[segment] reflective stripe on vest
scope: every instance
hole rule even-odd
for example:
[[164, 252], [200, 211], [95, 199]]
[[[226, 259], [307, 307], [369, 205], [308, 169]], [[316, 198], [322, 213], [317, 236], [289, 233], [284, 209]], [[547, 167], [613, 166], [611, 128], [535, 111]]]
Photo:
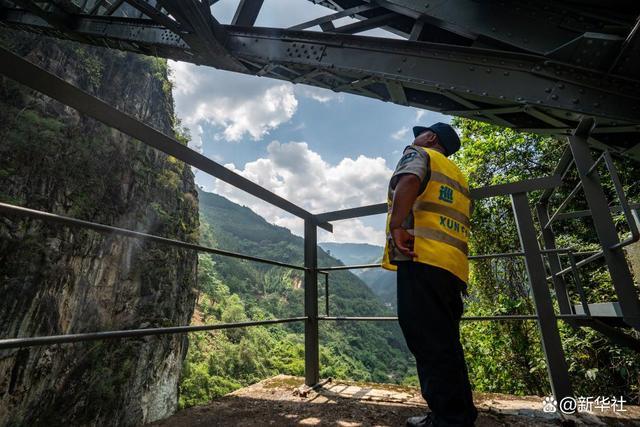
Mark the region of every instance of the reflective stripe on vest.
[[[471, 200], [466, 180], [456, 165], [439, 152], [421, 147], [426, 152], [430, 159], [430, 178], [425, 189], [417, 198], [413, 205], [412, 211], [414, 220], [414, 228], [407, 231], [415, 237], [414, 243], [415, 261], [446, 269], [464, 281], [468, 282], [468, 238], [470, 226], [469, 216]], [[395, 270], [396, 266], [390, 261], [390, 231], [388, 227], [391, 209], [389, 209], [387, 220], [387, 242], [382, 264], [384, 268]], [[393, 202], [388, 199], [389, 208]]]
[[436, 171], [431, 172], [430, 180], [437, 182], [440, 182], [453, 188], [457, 190], [462, 193], [465, 197], [470, 198], [470, 193], [468, 189], [458, 182], [441, 173]]
[[[448, 244], [457, 248], [466, 255], [468, 255], [468, 247], [467, 243], [462, 240], [456, 238], [444, 232], [435, 229], [420, 227], [422, 228], [407, 229], [408, 233], [416, 237], [422, 237]], [[388, 239], [392, 239], [391, 233], [388, 233], [386, 237]]]
[[413, 208], [414, 210], [423, 211], [428, 211], [437, 213], [442, 214], [451, 218], [463, 224], [468, 228], [470, 228], [470, 221], [468, 217], [461, 212], [450, 207], [441, 205], [433, 202], [423, 201], [416, 201]]
[[439, 241], [448, 245], [455, 247], [466, 255], [468, 255], [468, 246], [466, 242], [460, 239], [458, 239], [442, 231], [430, 228], [416, 227], [413, 231], [413, 235], [416, 237], [423, 237], [428, 239], [433, 240]]

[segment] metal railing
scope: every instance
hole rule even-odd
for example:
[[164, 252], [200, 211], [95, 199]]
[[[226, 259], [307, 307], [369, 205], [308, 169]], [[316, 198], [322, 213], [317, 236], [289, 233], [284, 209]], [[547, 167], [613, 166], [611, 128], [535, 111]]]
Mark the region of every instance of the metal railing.
[[[363, 264], [359, 265], [347, 265], [319, 267], [317, 271], [325, 276], [325, 315], [320, 320], [397, 320], [397, 316], [329, 316], [329, 273], [333, 271], [339, 271], [359, 269], [382, 268], [381, 264]], [[538, 317], [534, 314], [529, 315], [506, 315], [484, 316], [462, 316], [461, 321], [468, 321], [507, 320], [534, 320]], [[507, 258], [524, 257], [525, 253], [521, 251], [475, 255], [468, 256], [468, 261], [473, 261], [500, 258]], [[586, 315], [570, 314], [555, 314], [556, 319], [586, 319], [590, 318], [590, 314], [589, 310], [581, 283], [578, 281], [577, 286]], [[572, 258], [572, 270], [576, 271], [575, 263], [573, 259], [575, 255], [584, 254], [579, 252], [574, 252], [572, 248], [560, 248], [548, 250], [540, 250], [540, 254], [563, 254]]]
[[[550, 382], [555, 396], [567, 396], [572, 395], [568, 372], [557, 324], [558, 319], [569, 321], [587, 320], [592, 317], [588, 314], [561, 313], [557, 315], [553, 309], [551, 295], [548, 288], [542, 256], [569, 253], [571, 248], [548, 248], [542, 249], [538, 246], [533, 218], [527, 197], [528, 192], [551, 189], [560, 184], [562, 178], [558, 175], [519, 182], [486, 187], [471, 190], [471, 196], [474, 200], [499, 196], [510, 196], [522, 248], [518, 251], [493, 254], [480, 254], [468, 257], [470, 261], [497, 258], [523, 257], [526, 265], [536, 314], [525, 314], [482, 316], [464, 316], [462, 321], [537, 321], [543, 342], [543, 349], [548, 363]], [[322, 321], [395, 321], [398, 317], [392, 316], [329, 316], [329, 273], [334, 271], [373, 268], [379, 268], [380, 264], [363, 264], [359, 265], [325, 266], [317, 268], [318, 273], [325, 274], [325, 315], [317, 318]], [[387, 213], [387, 204], [381, 204], [365, 207], [326, 213], [319, 216], [324, 220], [331, 221], [341, 219], [356, 218], [360, 216]]]
[[[613, 212], [622, 212], [626, 220], [630, 233], [629, 237], [621, 241], [617, 237], [615, 242], [607, 246], [603, 245], [601, 250], [589, 252], [578, 252], [571, 249], [564, 253], [557, 254], [568, 256], [569, 266], [563, 267], [559, 256], [554, 263], [550, 263], [551, 275], [546, 278], [555, 282], [557, 292], [561, 288], [567, 289], [562, 276], [571, 273], [576, 287], [584, 313], [590, 315], [590, 309], [580, 276], [579, 268], [600, 259], [605, 258], [605, 253], [619, 250], [640, 240], [640, 232], [638, 228], [640, 221], [637, 211], [640, 207], [640, 204], [629, 204], [622, 183], [610, 152], [605, 149], [595, 160], [590, 162], [588, 156], [582, 160], [584, 172], [567, 196], [562, 200], [551, 216], [548, 215], [551, 198], [560, 186], [546, 190], [539, 199], [537, 208], [542, 230], [543, 246], [555, 246], [552, 225], [558, 221], [597, 216], [601, 222], [607, 222]], [[564, 212], [585, 184], [591, 185], [595, 175], [600, 199], [604, 201], [604, 193], [597, 177], [597, 169], [604, 163], [620, 205], [610, 207], [608, 202], [606, 212], [594, 212], [590, 209], [582, 211]], [[579, 167], [571, 151], [571, 146], [567, 146], [560, 160], [554, 173], [561, 175], [563, 184], [569, 174]], [[592, 125], [588, 119], [581, 123], [582, 129], [577, 129], [575, 134], [572, 138], [580, 140], [585, 138], [580, 135], [580, 131], [587, 132], [587, 128]], [[563, 296], [566, 300], [565, 304], [561, 304], [561, 311], [569, 311], [576, 312], [573, 304], [567, 306], [568, 298]], [[577, 261], [576, 256], [586, 255], [587, 257]], [[566, 295], [566, 291], [558, 293]]]
[[[37, 346], [109, 339], [138, 337], [168, 334], [177, 334], [191, 332], [206, 331], [302, 321], [307, 320], [306, 316], [295, 317], [206, 325], [193, 325], [121, 330], [92, 332], [49, 336], [10, 338], [0, 339], [0, 350]], [[0, 213], [7, 215], [33, 218], [44, 221], [63, 225], [88, 229], [103, 233], [114, 234], [180, 248], [246, 260], [298, 270], [307, 270], [303, 266], [252, 256], [177, 240], [73, 218], [4, 203], [0, 203]]]
[[175, 334], [237, 328], [262, 325], [288, 323], [306, 320], [305, 316], [276, 319], [269, 319], [256, 321], [234, 322], [210, 325], [196, 325], [120, 330], [59, 335], [35, 337], [15, 338], [4, 339], [0, 340], [0, 350], [37, 346], [61, 344], [77, 342], [124, 338], [142, 337], [158, 335]]
[[[616, 249], [624, 247], [639, 241], [640, 239], [640, 231], [638, 227], [640, 220], [637, 211], [640, 206], [640, 204], [631, 205], [627, 199], [616, 167], [609, 151], [605, 150], [601, 154], [589, 168], [586, 175], [593, 175], [603, 160], [611, 179], [620, 204], [610, 210], [622, 211], [624, 215], [631, 233], [630, 237], [613, 245], [610, 249]], [[552, 223], [560, 219], [567, 219], [574, 218], [577, 212], [563, 213], [564, 210], [583, 187], [583, 181], [580, 179], [570, 192], [559, 205], [546, 223], [541, 226], [545, 229], [551, 228]], [[539, 203], [547, 205], [551, 197], [558, 187], [556, 187], [544, 193], [540, 199]], [[562, 175], [562, 182], [575, 164], [573, 160], [566, 165]], [[584, 211], [584, 216], [590, 216], [590, 211]], [[590, 260], [597, 259], [597, 257]]]
[[299, 270], [305, 270], [305, 267], [273, 260], [242, 254], [230, 251], [208, 247], [196, 244], [135, 231], [92, 222], [41, 211], [0, 202], [0, 213], [34, 218], [49, 222], [89, 229], [100, 232], [119, 235], [132, 238], [143, 239], [148, 241], [176, 247], [252, 261]]
[[[575, 306], [569, 300], [564, 275], [572, 274], [584, 313], [589, 315], [590, 309], [578, 269], [597, 260], [603, 259], [609, 273], [625, 323], [640, 330], [640, 305], [631, 273], [624, 254], [621, 249], [640, 240], [638, 211], [640, 204], [629, 204], [611, 153], [605, 150], [597, 158], [593, 158], [589, 144], [589, 136], [595, 124], [592, 118], [584, 118], [568, 139], [568, 144], [554, 172], [562, 177], [562, 184], [571, 171], [577, 172], [578, 181], [549, 217], [551, 197], [560, 186], [545, 190], [536, 205], [536, 209], [541, 226], [542, 247], [547, 248], [555, 248], [555, 237], [552, 227], [557, 221], [588, 217], [591, 218], [600, 249], [588, 253], [573, 251], [548, 257], [550, 278], [553, 282], [561, 312], [565, 314], [575, 312]], [[608, 199], [603, 187], [598, 169], [604, 163], [619, 204], [614, 206]], [[623, 240], [619, 240], [618, 229], [612, 217], [615, 212], [623, 212], [631, 235]], [[589, 209], [580, 211], [564, 212], [570, 201], [574, 199], [581, 189]], [[568, 257], [569, 266], [562, 266], [560, 255]], [[587, 257], [580, 260], [576, 258], [583, 255]]]
[[[0, 350], [88, 341], [185, 333], [303, 321], [305, 325], [305, 375], [308, 385], [319, 382], [318, 321], [396, 321], [396, 316], [329, 316], [329, 273], [333, 271], [380, 267], [374, 264], [343, 266], [317, 267], [317, 251], [316, 236], [318, 223], [338, 217], [354, 217], [363, 212], [368, 214], [379, 213], [382, 207], [386, 212], [386, 204], [332, 213], [323, 214], [320, 220], [305, 219], [305, 265], [302, 266], [238, 253], [78, 219], [8, 204], [0, 202], [0, 214], [24, 217], [75, 227], [87, 228], [101, 233], [115, 234], [128, 238], [142, 239], [160, 244], [256, 262], [303, 271], [305, 275], [305, 316], [208, 325], [176, 326], [93, 332], [49, 336], [6, 338], [0, 340]], [[469, 257], [471, 261], [494, 258], [524, 257], [529, 271], [537, 314], [498, 315], [490, 316], [464, 316], [463, 321], [526, 321], [537, 320], [545, 343], [544, 348], [555, 371], [551, 381], [557, 393], [564, 394], [569, 386], [563, 354], [556, 323], [557, 319], [590, 319], [588, 311], [583, 315], [562, 313], [558, 315], [553, 312], [550, 295], [545, 284], [539, 281], [545, 276], [539, 274], [543, 269], [542, 264], [535, 264], [536, 257], [541, 257], [546, 254], [568, 253], [568, 248], [545, 249], [525, 247], [523, 237], [529, 236], [529, 243], [534, 230], [525, 192], [557, 185], [557, 177], [546, 177], [517, 183], [501, 185], [472, 190], [472, 197], [477, 198], [509, 195], [513, 198], [514, 210], [523, 244], [523, 250], [496, 254], [483, 254]], [[318, 315], [318, 302], [317, 283], [318, 275], [325, 275], [325, 316]], [[530, 273], [536, 271], [538, 279], [534, 280]]]
[[[185, 163], [251, 194], [304, 220], [304, 265], [300, 266], [105, 225], [7, 204], [0, 204], [0, 212], [6, 215], [18, 215], [75, 227], [80, 227], [197, 251], [259, 262], [304, 271], [304, 316], [210, 325], [174, 326], [35, 337], [13, 337], [0, 339], [0, 349], [69, 343], [73, 342], [184, 333], [302, 321], [305, 326], [305, 383], [311, 385], [319, 383], [319, 320], [377, 320], [394, 321], [394, 317], [365, 317], [318, 316], [318, 274], [325, 275], [326, 296], [325, 305], [328, 314], [329, 294], [328, 275], [330, 271], [371, 267], [371, 265], [327, 267], [317, 268], [317, 227], [332, 231], [331, 221], [387, 212], [387, 203], [314, 215], [183, 145], [174, 138], [160, 132], [9, 51], [0, 48], [0, 72], [30, 87]], [[567, 171], [542, 178], [470, 190], [473, 199], [500, 196], [510, 196], [522, 250], [508, 253], [476, 255], [469, 259], [524, 257], [536, 314], [485, 316], [468, 316], [466, 321], [536, 320], [539, 327], [553, 392], [557, 399], [572, 395], [567, 366], [558, 331], [557, 320], [590, 319], [589, 314], [577, 315], [568, 310], [568, 304], [557, 291], [566, 288], [556, 287], [561, 313], [555, 314], [542, 256], [547, 255], [550, 261], [568, 252], [566, 248], [556, 249], [548, 217], [538, 209], [540, 222], [549, 226], [542, 227], [545, 244], [542, 250], [539, 245], [527, 193], [543, 189], [549, 195], [560, 185]], [[583, 123], [569, 141], [572, 153], [561, 158], [561, 165], [575, 164], [579, 172], [583, 190], [586, 194], [603, 249], [602, 253], [608, 265], [621, 302], [626, 321], [633, 322], [636, 316], [640, 325], [640, 309], [635, 294], [630, 293], [628, 268], [623, 272], [619, 251], [621, 247], [597, 178], [584, 135], [587, 124]], [[564, 272], [555, 262], [551, 262], [554, 287]], [[629, 206], [620, 192], [621, 209], [628, 216]], [[572, 264], [573, 270], [597, 254]], [[610, 166], [609, 158], [604, 156], [605, 163]], [[560, 219], [560, 214], [555, 213], [554, 220]]]

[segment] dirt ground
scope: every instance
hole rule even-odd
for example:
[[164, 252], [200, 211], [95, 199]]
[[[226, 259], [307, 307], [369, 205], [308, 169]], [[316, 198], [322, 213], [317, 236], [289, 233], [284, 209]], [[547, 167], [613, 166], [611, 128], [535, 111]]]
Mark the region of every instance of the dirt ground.
[[[407, 417], [425, 414], [427, 408], [417, 389], [392, 385], [359, 383], [344, 381], [330, 382], [315, 390], [308, 391], [302, 386], [304, 378], [279, 375], [221, 397], [204, 406], [195, 407], [180, 411], [173, 416], [151, 425], [164, 427], [203, 426], [333, 426], [349, 427], [364, 426], [404, 426]], [[542, 410], [542, 398], [537, 396], [527, 397], [482, 393], [474, 393], [474, 400], [480, 412], [476, 427], [511, 426], [605, 426], [640, 426], [640, 407], [624, 405], [625, 412], [602, 411], [596, 410], [592, 414], [583, 412], [577, 415], [562, 415], [558, 413], [547, 413]]]

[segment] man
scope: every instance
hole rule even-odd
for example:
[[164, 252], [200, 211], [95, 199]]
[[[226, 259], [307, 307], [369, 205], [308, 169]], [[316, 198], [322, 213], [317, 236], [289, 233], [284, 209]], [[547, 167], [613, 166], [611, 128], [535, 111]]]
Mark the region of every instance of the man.
[[460, 140], [454, 129], [445, 123], [437, 123], [429, 127], [414, 127], [415, 142], [406, 148], [390, 181], [388, 197], [389, 213], [387, 219], [387, 241], [382, 267], [397, 271], [397, 294], [399, 322], [408, 346], [415, 357], [422, 395], [432, 411], [425, 416], [408, 418], [407, 426], [473, 426], [477, 417], [460, 339], [459, 325], [463, 310], [462, 294], [466, 295], [468, 278], [468, 250], [467, 246], [470, 224], [469, 220], [471, 204], [467, 182], [457, 166], [447, 158], [460, 148]]

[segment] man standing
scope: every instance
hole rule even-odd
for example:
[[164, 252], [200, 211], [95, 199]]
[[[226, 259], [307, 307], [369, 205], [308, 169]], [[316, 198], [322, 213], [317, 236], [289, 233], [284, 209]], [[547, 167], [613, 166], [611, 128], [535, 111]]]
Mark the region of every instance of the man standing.
[[415, 357], [422, 395], [432, 411], [425, 416], [408, 418], [407, 426], [473, 426], [477, 417], [460, 339], [460, 321], [463, 310], [462, 294], [466, 295], [468, 278], [468, 241], [471, 203], [467, 181], [457, 166], [447, 158], [460, 148], [460, 140], [454, 129], [445, 123], [437, 123], [429, 127], [413, 127], [415, 142], [406, 148], [390, 181], [388, 197], [387, 240], [382, 266], [387, 269], [397, 270], [397, 297], [399, 322], [408, 346]]

